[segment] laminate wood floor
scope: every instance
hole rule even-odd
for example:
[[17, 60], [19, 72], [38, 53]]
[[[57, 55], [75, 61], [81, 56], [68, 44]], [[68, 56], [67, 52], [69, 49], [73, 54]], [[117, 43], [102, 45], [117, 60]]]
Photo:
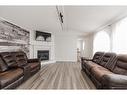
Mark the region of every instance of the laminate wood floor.
[[81, 71], [80, 63], [64, 63], [60, 62], [62, 63], [55, 63], [42, 65], [42, 66], [41, 70], [25, 82], [18, 87], [17, 89], [96, 89], [94, 85], [84, 72]]

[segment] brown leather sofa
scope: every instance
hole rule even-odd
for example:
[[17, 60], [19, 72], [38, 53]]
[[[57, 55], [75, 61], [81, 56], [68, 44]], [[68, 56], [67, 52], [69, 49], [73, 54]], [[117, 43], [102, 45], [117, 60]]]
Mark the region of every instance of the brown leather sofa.
[[17, 51], [19, 52], [1, 52], [0, 55], [0, 89], [13, 89], [20, 85], [21, 83], [25, 81], [31, 76], [40, 70], [41, 66], [39, 59], [28, 59], [25, 53], [21, 51]]
[[82, 70], [86, 72], [86, 73], [90, 78], [93, 82], [97, 88], [102, 89], [127, 89], [127, 75], [126, 77], [127, 73], [127, 55], [117, 55], [114, 53], [110, 53], [96, 52], [93, 58], [94, 59], [88, 59], [82, 58], [81, 67], [82, 65]]

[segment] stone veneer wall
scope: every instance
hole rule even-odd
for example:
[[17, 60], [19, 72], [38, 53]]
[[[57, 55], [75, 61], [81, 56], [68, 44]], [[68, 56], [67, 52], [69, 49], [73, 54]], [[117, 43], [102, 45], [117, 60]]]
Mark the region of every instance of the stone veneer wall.
[[19, 51], [21, 50], [25, 52], [25, 54], [26, 52], [29, 58], [29, 39], [30, 35], [29, 31], [26, 30], [22, 28], [7, 21], [3, 20], [0, 19], [0, 52], [13, 51]]

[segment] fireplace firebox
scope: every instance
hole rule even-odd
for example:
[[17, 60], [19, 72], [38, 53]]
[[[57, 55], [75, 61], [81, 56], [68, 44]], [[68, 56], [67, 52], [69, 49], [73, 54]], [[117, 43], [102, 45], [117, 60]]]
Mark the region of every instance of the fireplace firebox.
[[38, 50], [37, 52], [37, 56], [41, 61], [48, 60], [49, 60], [49, 50]]

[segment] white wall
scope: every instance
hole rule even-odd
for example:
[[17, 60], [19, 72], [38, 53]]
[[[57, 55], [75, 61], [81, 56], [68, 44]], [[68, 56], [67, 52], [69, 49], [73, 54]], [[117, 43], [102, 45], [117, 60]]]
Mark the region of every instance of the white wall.
[[31, 58], [34, 58], [34, 54], [35, 55], [33, 46], [43, 45], [42, 47], [43, 49], [43, 46], [50, 46], [52, 47], [51, 52], [52, 52], [51, 55], [52, 53], [51, 58], [52, 56], [51, 60], [56, 61], [70, 61], [74, 62], [77, 61], [77, 39], [78, 33], [76, 33], [72, 31], [62, 31], [54, 33], [52, 33], [52, 42], [46, 43], [42, 42], [44, 43], [37, 41], [35, 41], [35, 35], [34, 31], [31, 31], [30, 34], [30, 44], [31, 42], [30, 48], [31, 54], [30, 52]]
[[62, 31], [58, 33], [55, 35], [55, 49], [56, 57], [56, 61], [77, 61], [77, 34], [75, 34], [75, 33], [71, 31], [66, 31], [68, 32], [64, 31]]

